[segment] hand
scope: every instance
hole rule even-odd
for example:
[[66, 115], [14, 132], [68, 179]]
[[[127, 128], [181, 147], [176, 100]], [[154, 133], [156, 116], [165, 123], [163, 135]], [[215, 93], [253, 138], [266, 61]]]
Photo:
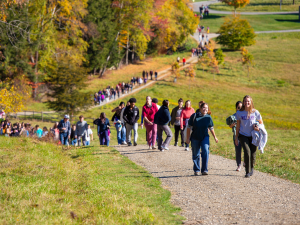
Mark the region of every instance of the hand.
[[143, 128], [143, 124], [142, 123], [140, 124], [141, 128]]
[[70, 139], [70, 136], [68, 136], [68, 139]]
[[238, 146], [239, 144], [239, 143], [238, 139], [235, 139], [235, 145]]
[[215, 142], [218, 143], [218, 140], [216, 136], [215, 138]]
[[231, 128], [232, 128], [238, 124], [236, 123], [234, 123], [228, 126]]
[[190, 142], [190, 137], [189, 140], [186, 141], [186, 144], [189, 144]]
[[259, 131], [259, 127], [257, 125], [253, 125], [253, 127], [255, 131]]
[[183, 128], [180, 129], [183, 130]]
[[100, 134], [98, 134], [98, 137], [100, 137]]
[[66, 130], [65, 126], [64, 128], [63, 126], [62, 130]]

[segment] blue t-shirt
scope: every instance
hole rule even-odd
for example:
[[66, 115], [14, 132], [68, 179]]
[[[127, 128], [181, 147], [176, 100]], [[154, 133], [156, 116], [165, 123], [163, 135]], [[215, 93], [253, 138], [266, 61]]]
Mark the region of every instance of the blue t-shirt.
[[39, 128], [36, 132], [38, 138], [41, 138], [42, 136], [43, 130]]
[[[193, 127], [193, 131], [191, 137], [191, 138], [195, 140], [202, 141], [206, 136], [210, 136], [208, 134], [208, 128], [210, 128], [214, 126], [213, 121], [210, 115], [201, 116], [203, 115], [200, 112], [192, 114], [188, 122], [189, 127]], [[195, 115], [197, 117], [194, 119]]]
[[251, 116], [248, 116], [248, 112], [246, 111], [237, 111], [236, 114], [236, 119], [240, 121], [240, 127], [239, 134], [241, 134], [245, 136], [250, 137], [252, 136], [251, 132], [254, 130], [253, 125], [257, 121], [261, 120], [262, 118], [258, 110], [256, 110], [249, 115]]

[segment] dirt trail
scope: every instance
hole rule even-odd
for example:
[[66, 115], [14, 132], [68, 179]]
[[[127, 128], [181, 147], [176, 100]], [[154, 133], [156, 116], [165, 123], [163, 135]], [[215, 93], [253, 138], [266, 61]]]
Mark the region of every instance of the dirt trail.
[[236, 164], [234, 160], [230, 160], [216, 155], [210, 155], [209, 162], [209, 176], [194, 176], [192, 168], [192, 155], [191, 151], [184, 151], [184, 148], [171, 146], [169, 151], [161, 152], [157, 150], [148, 150], [147, 145], [139, 145], [135, 147], [128, 147], [126, 146], [116, 147], [118, 151], [134, 162], [146, 168], [153, 176], [157, 177], [161, 180], [163, 187], [171, 191], [172, 195], [172, 202], [182, 209], [181, 214], [186, 217], [185, 224], [293, 224], [300, 224], [300, 186], [285, 180], [274, 177], [268, 174], [255, 171], [251, 178], [244, 178], [245, 172], [235, 172]]

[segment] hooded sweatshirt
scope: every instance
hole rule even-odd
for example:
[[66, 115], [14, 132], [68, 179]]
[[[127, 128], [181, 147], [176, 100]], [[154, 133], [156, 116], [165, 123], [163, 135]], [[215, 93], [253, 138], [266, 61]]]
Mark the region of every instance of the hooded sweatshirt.
[[86, 134], [88, 127], [87, 123], [85, 122], [87, 121], [80, 122], [82, 121], [78, 121], [76, 124], [76, 128], [75, 135], [78, 136], [84, 136]]
[[185, 125], [186, 127], [186, 120], [190, 118], [192, 114], [196, 113], [195, 112], [193, 108], [184, 108], [181, 113], [180, 118], [180, 127], [182, 130]]

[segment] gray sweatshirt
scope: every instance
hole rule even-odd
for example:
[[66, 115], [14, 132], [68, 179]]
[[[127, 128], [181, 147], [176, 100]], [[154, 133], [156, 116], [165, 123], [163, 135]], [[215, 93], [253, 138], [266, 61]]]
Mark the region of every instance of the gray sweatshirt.
[[86, 121], [80, 122], [79, 120], [76, 124], [76, 130], [75, 135], [78, 136], [84, 136], [86, 133], [88, 129], [88, 123], [87, 125]]

